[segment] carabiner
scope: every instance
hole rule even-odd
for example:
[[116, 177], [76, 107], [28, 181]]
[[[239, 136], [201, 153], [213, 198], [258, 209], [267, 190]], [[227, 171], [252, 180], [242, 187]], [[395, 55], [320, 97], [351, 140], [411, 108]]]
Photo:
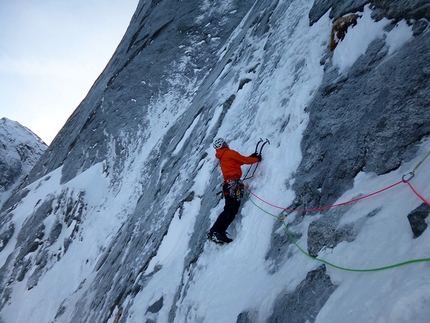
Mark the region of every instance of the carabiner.
[[[409, 173], [402, 176], [402, 182], [406, 183], [407, 182], [411, 180], [415, 175], [413, 172], [409, 172]], [[407, 179], [404, 178], [408, 175], [409, 175], [411, 176]]]

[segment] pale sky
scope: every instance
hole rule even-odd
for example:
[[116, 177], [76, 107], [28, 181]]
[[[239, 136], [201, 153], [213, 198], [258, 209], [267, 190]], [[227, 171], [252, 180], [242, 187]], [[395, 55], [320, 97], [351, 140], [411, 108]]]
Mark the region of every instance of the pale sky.
[[0, 0], [0, 118], [4, 117], [16, 121], [29, 128], [41, 138], [46, 144], [50, 143], [72, 113], [83, 99], [110, 59], [123, 36], [136, 9], [139, 0]]

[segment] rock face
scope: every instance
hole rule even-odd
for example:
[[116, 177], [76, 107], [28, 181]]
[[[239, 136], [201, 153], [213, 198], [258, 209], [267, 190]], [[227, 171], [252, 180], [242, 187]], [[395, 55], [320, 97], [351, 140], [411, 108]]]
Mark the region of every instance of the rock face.
[[16, 122], [2, 117], [0, 120], [0, 210], [7, 199], [11, 194], [13, 189], [17, 187], [23, 179], [31, 170], [47, 147], [37, 136], [28, 129]]
[[[310, 120], [302, 141], [303, 160], [297, 171], [295, 189], [309, 207], [317, 207], [332, 204], [339, 197], [340, 193], [352, 187], [353, 179], [361, 171], [383, 174], [398, 168], [403, 161], [407, 161], [413, 156], [418, 145], [430, 132], [430, 110], [426, 108], [430, 96], [426, 89], [430, 87], [430, 62], [425, 54], [430, 48], [430, 37], [426, 34], [419, 34], [398, 55], [386, 60], [387, 50], [384, 40], [374, 41], [369, 47], [365, 55], [358, 59], [347, 75], [340, 76], [328, 61], [322, 85], [308, 109]], [[309, 227], [316, 236], [309, 235], [309, 252], [316, 257], [322, 246], [330, 246], [334, 244], [321, 237], [327, 229], [326, 237], [336, 235], [339, 216], [330, 211], [325, 220], [320, 220]], [[391, 15], [400, 16], [401, 11], [405, 18], [412, 17], [419, 19], [428, 16], [429, 11], [395, 5], [390, 7], [386, 2], [378, 1], [374, 4], [385, 10], [391, 9]], [[343, 7], [342, 12], [353, 12], [358, 2], [354, 2], [348, 7]], [[429, 4], [423, 2], [420, 8], [428, 8]], [[351, 233], [345, 239], [351, 239], [355, 235]], [[314, 9], [322, 3], [316, 2]]]
[[[427, 142], [430, 131], [430, 64], [429, 1], [372, 1], [374, 19], [408, 19], [413, 31], [412, 38], [392, 55], [384, 37], [377, 38], [344, 74], [332, 62], [329, 46], [332, 23], [340, 16], [362, 10], [370, 1], [318, 1], [278, 0], [196, 1], [140, 1], [126, 33], [111, 60], [90, 91], [0, 214], [1, 263], [0, 276], [0, 311], [13, 323], [23, 317], [49, 322], [260, 322], [312, 322], [336, 309], [323, 307], [346, 289], [340, 276], [314, 262], [314, 257], [356, 242], [369, 221], [377, 221], [384, 211], [381, 206], [364, 209], [361, 218], [353, 207], [289, 215], [287, 224], [261, 217], [246, 203], [229, 231], [235, 238], [234, 245], [221, 249], [205, 244], [206, 231], [222, 207], [217, 192], [221, 178], [211, 145], [215, 136], [227, 134], [234, 145], [252, 149], [261, 132], [272, 141], [263, 160], [278, 172], [263, 164], [250, 189], [262, 190], [287, 205], [296, 198], [306, 210], [331, 205], [354, 186], [358, 174], [387, 175], [416, 157], [421, 144]], [[426, 204], [418, 207], [411, 202], [398, 206], [406, 220], [408, 212], [417, 245], [426, 235]], [[20, 166], [13, 166], [1, 180], [8, 185], [21, 179]], [[360, 309], [369, 304], [370, 293], [356, 298]], [[392, 282], [402, 278], [389, 276], [391, 280], [381, 290], [393, 291]], [[28, 306], [17, 311], [23, 290]], [[45, 311], [40, 310], [41, 293], [46, 297]], [[409, 228], [402, 241], [413, 240]], [[253, 290], [253, 295], [239, 293], [243, 288]], [[305, 246], [299, 253], [296, 241]], [[59, 286], [52, 290], [52, 280]], [[384, 314], [391, 314], [387, 304]]]
[[[389, 60], [384, 60], [387, 49], [382, 41], [375, 41], [368, 49], [367, 53], [359, 59], [346, 77], [338, 77], [337, 72], [328, 66], [321, 88], [309, 108], [310, 121], [302, 142], [303, 162], [298, 171], [300, 179], [313, 178], [297, 184], [297, 190], [304, 193], [308, 187], [323, 189], [325, 198], [321, 201], [316, 191], [307, 200], [319, 201], [325, 205], [332, 203], [339, 193], [351, 186], [352, 180], [358, 172], [363, 171], [383, 174], [399, 167], [400, 163], [414, 155], [410, 149], [430, 132], [430, 124], [426, 121], [430, 117], [429, 110], [425, 108], [429, 96], [426, 90], [430, 84], [429, 78], [430, 66], [425, 54], [430, 48], [430, 40], [426, 33], [413, 39], [399, 54]], [[408, 66], [406, 71], [398, 66]], [[316, 177], [315, 168], [320, 175]], [[401, 91], [404, 96], [398, 96]]]
[[407, 1], [397, 1], [377, 0], [373, 1], [363, 0], [348, 0], [344, 1], [326, 0], [319, 1], [315, 1], [314, 5], [309, 14], [310, 22], [312, 24], [317, 21], [331, 8], [330, 18], [334, 18], [334, 20], [346, 14], [358, 11], [362, 11], [365, 5], [370, 4], [383, 16], [390, 18], [401, 19], [412, 19], [417, 20], [424, 19], [429, 20], [430, 16], [430, 5], [427, 0]]
[[[140, 2], [129, 27], [114, 56], [87, 96], [54, 140], [39, 164], [32, 172], [28, 181], [32, 181], [63, 164], [62, 181], [66, 182], [76, 176], [77, 172], [88, 168], [96, 163], [115, 156], [111, 166], [114, 171], [124, 168], [124, 158], [134, 149], [133, 142], [137, 136], [143, 145], [150, 137], [151, 127], [170, 127], [166, 120], [180, 116], [186, 106], [189, 113], [181, 127], [186, 128], [202, 110], [207, 108], [191, 101], [195, 94], [193, 89], [199, 87], [209, 89], [230, 58], [228, 54], [218, 62], [219, 53], [234, 30], [252, 5], [251, 1], [237, 1], [223, 8], [217, 8], [207, 4], [208, 12], [201, 12], [201, 1], [192, 0], [187, 2], [163, 1]], [[152, 125], [149, 120], [157, 113], [160, 118], [160, 124]], [[177, 107], [172, 111], [164, 111], [160, 104], [167, 106], [173, 103]], [[267, 3], [263, 3], [254, 8], [255, 12], [263, 11]], [[175, 128], [170, 132], [178, 137], [176, 141], [180, 139]], [[176, 93], [170, 97], [169, 92]]]

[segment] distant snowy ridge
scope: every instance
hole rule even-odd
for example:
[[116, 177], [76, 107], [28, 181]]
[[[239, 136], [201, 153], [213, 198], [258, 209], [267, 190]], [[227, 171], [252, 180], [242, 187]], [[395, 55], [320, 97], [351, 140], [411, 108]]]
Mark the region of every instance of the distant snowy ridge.
[[3, 117], [0, 121], [0, 210], [5, 201], [12, 193], [13, 189], [17, 187], [22, 179], [29, 173], [47, 147], [37, 135], [27, 128], [15, 121], [10, 120]]

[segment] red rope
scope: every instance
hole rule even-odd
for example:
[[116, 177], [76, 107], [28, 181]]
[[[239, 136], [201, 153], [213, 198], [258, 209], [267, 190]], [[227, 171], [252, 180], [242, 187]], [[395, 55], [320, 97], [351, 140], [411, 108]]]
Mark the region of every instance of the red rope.
[[[275, 208], [276, 208], [288, 211], [305, 212], [320, 211], [346, 205], [352, 203], [362, 200], [383, 192], [392, 188], [404, 182], [402, 179], [401, 181], [400, 181], [382, 189], [374, 192], [349, 201], [344, 202], [328, 206], [318, 207], [320, 208], [302, 209], [298, 209], [281, 207], [264, 200], [255, 194], [251, 191], [245, 186], [245, 188], [249, 193], [250, 194], [264, 203]], [[410, 182], [406, 181], [410, 186], [415, 193], [416, 194], [430, 206], [413, 188], [409, 183]]]
[[424, 199], [425, 198], [421, 196], [415, 189], [411, 184], [409, 181], [410, 180], [403, 180], [404, 182], [408, 184], [408, 185], [411, 189], [425, 204], [430, 207], [430, 203]]

